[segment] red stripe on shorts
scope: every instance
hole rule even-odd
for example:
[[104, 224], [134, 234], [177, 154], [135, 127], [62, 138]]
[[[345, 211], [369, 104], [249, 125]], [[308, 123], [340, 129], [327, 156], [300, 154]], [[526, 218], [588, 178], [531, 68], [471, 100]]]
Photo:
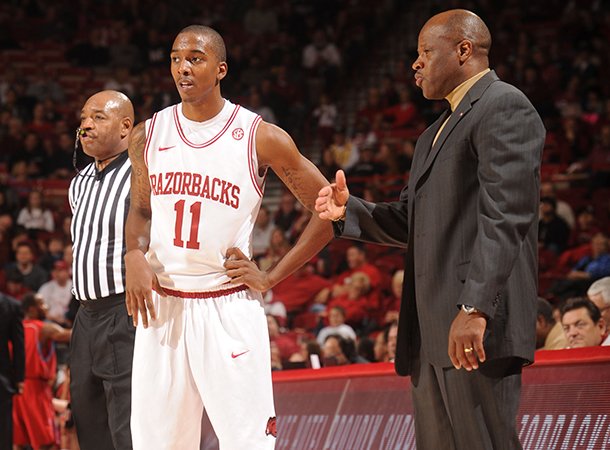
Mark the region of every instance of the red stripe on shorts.
[[195, 292], [187, 292], [175, 290], [163, 287], [164, 292], [171, 296], [182, 298], [205, 299], [222, 297], [223, 296], [232, 294], [243, 291], [248, 289], [247, 285], [241, 285], [236, 287], [220, 290], [215, 291]]

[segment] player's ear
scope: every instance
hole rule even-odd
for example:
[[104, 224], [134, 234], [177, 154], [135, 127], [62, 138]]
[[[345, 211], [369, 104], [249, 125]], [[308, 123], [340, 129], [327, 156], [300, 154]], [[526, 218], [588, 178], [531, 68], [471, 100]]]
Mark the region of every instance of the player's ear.
[[228, 66], [226, 62], [219, 62], [218, 66], [217, 81], [218, 82], [222, 80], [227, 74], [228, 70]]

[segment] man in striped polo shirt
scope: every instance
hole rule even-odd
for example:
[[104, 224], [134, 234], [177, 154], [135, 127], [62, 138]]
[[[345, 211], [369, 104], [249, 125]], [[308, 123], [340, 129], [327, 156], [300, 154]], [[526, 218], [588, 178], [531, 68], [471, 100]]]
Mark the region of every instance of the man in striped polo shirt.
[[75, 320], [71, 345], [71, 381], [70, 386], [72, 410], [80, 447], [84, 450], [131, 449], [130, 413], [131, 409], [131, 378], [135, 331], [125, 307], [125, 271], [123, 259], [125, 252], [124, 229], [129, 206], [131, 165], [127, 153], [128, 138], [133, 126], [134, 116], [133, 105], [124, 94], [114, 91], [102, 91], [89, 98], [82, 109], [78, 137], [84, 153], [95, 159], [74, 177], [70, 185], [69, 200], [73, 215], [71, 230], [73, 241], [73, 291], [81, 305]]

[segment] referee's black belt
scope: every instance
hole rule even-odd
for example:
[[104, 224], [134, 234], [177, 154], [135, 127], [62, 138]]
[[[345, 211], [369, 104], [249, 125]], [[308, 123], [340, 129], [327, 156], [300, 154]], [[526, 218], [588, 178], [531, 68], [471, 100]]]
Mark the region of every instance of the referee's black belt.
[[118, 294], [114, 294], [110, 296], [97, 299], [86, 300], [82, 300], [78, 299], [80, 306], [88, 310], [93, 311], [99, 311], [111, 308], [126, 302], [125, 301], [125, 292]]

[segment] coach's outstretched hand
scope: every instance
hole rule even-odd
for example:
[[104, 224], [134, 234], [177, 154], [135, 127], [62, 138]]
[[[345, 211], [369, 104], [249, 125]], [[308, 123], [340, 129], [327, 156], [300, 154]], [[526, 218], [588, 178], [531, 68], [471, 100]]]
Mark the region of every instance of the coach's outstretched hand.
[[252, 261], [237, 247], [232, 247], [227, 250], [224, 266], [227, 270], [227, 274], [231, 279], [231, 284], [237, 285], [246, 284], [249, 288], [262, 292], [268, 290], [271, 286], [267, 272], [261, 271], [256, 264]]
[[320, 219], [327, 220], [338, 220], [344, 216], [345, 212], [345, 206], [348, 200], [349, 196], [345, 174], [342, 170], [338, 170], [336, 174], [336, 179], [334, 183], [324, 187], [320, 190], [314, 207], [319, 214]]
[[148, 328], [148, 315], [152, 321], [156, 318], [156, 314], [152, 299], [152, 288], [162, 296], [166, 295], [159, 283], [157, 276], [152, 270], [142, 251], [138, 249], [127, 252], [125, 256], [126, 276], [126, 304], [128, 315], [132, 316], [134, 326], [138, 326], [138, 312], [141, 316], [144, 328]]

